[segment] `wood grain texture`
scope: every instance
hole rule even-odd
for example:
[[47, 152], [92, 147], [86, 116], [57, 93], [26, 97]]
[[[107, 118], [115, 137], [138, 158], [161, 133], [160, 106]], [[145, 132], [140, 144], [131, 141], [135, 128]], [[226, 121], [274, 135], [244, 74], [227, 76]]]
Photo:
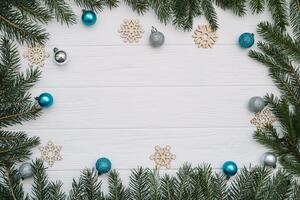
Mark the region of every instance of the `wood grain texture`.
[[[120, 170], [122, 179], [128, 182], [129, 169], [137, 166], [154, 167], [154, 162], [148, 159], [153, 152], [155, 145], [171, 145], [172, 151], [178, 158], [172, 162], [172, 169], [167, 173], [172, 173], [187, 160], [194, 165], [204, 162], [211, 163], [215, 170], [219, 170], [225, 160], [234, 160], [240, 167], [251, 164], [259, 164], [260, 155], [267, 150], [252, 140], [254, 128], [249, 121], [254, 115], [247, 110], [248, 100], [253, 96], [262, 96], [268, 92], [278, 93], [267, 74], [267, 69], [247, 56], [248, 50], [240, 49], [237, 44], [238, 36], [244, 32], [255, 32], [256, 26], [262, 19], [269, 19], [268, 14], [257, 16], [249, 15], [243, 18], [239, 18], [230, 13], [217, 9], [220, 26], [218, 33], [219, 37], [213, 49], [198, 49], [193, 41], [192, 32], [180, 31], [169, 25], [165, 26], [159, 23], [154, 13], [150, 11], [144, 16], [139, 16], [131, 11], [127, 6], [122, 5], [111, 11], [106, 9], [98, 15], [98, 20], [95, 26], [85, 27], [80, 23], [70, 27], [61, 27], [56, 23], [50, 24], [48, 28], [52, 36], [46, 47], [53, 57], [52, 49], [56, 47], [67, 51], [70, 59], [66, 66], [56, 66], [50, 58], [46, 61], [42, 79], [32, 91], [34, 95], [47, 91], [54, 95], [55, 101], [53, 107], [44, 110], [44, 114], [37, 120], [13, 128], [17, 130], [26, 130], [28, 134], [41, 137], [43, 146], [49, 140], [63, 146], [62, 153], [63, 160], [56, 163], [48, 171], [51, 180], [60, 179], [64, 181], [66, 190], [70, 189], [72, 178], [79, 176], [80, 170], [86, 167], [94, 167], [95, 161], [102, 156], [107, 156], [113, 161], [113, 168]], [[145, 33], [138, 44], [124, 44], [117, 30], [125, 18], [138, 19], [145, 29]], [[156, 26], [166, 37], [165, 45], [157, 49], [152, 48], [147, 44], [151, 26]], [[199, 24], [207, 24], [202, 18], [195, 21], [194, 28]], [[30, 191], [30, 180], [25, 180], [26, 191]], [[32, 158], [40, 157], [39, 151], [35, 149]], [[27, 60], [23, 59], [23, 64], [27, 66]], [[80, 15], [80, 9], [76, 8], [76, 12]], [[25, 52], [24, 46], [19, 52]]]

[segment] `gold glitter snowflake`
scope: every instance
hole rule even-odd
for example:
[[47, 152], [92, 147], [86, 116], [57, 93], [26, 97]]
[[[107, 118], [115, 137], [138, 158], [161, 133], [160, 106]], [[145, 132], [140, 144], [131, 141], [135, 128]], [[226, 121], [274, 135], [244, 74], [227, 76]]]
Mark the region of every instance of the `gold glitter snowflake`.
[[126, 44], [127, 42], [132, 43], [136, 42], [137, 43], [142, 36], [142, 33], [144, 33], [143, 27], [140, 24], [138, 20], [128, 20], [126, 19], [120, 27], [120, 28], [118, 31]]
[[198, 45], [198, 48], [212, 48], [212, 46], [216, 41], [216, 40], [218, 37], [216, 32], [212, 30], [212, 28], [208, 25], [199, 25], [195, 31], [194, 32], [193, 36], [195, 44]]
[[267, 124], [271, 124], [275, 122], [276, 120], [276, 119], [272, 112], [266, 107], [267, 108], [265, 108], [261, 111], [256, 113], [254, 118], [249, 122], [257, 127], [257, 129], [261, 129], [265, 127]]
[[53, 166], [54, 162], [57, 161], [62, 160], [62, 158], [60, 154], [60, 152], [62, 148], [62, 146], [56, 145], [54, 145], [52, 141], [49, 141], [46, 146], [42, 147], [39, 147], [39, 149], [41, 152], [42, 157], [41, 158], [46, 161], [49, 165], [50, 167]]
[[45, 46], [39, 45], [37, 46], [32, 46], [28, 47], [28, 48], [27, 52], [24, 53], [24, 57], [27, 58], [30, 63], [30, 64], [35, 65], [43, 66], [46, 59], [47, 58], [49, 57], [49, 53], [45, 51]]
[[155, 146], [155, 153], [149, 157], [152, 161], [153, 159], [156, 165], [156, 168], [159, 169], [161, 167], [166, 167], [168, 169], [172, 168], [171, 167], [171, 161], [176, 159], [176, 156], [170, 152], [171, 148], [168, 144], [166, 147], [162, 148], [159, 145]]

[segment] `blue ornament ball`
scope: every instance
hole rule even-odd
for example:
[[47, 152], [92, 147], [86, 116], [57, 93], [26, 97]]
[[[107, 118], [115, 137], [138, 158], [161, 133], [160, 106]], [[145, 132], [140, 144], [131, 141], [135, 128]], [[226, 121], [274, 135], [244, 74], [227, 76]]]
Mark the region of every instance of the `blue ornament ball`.
[[238, 169], [237, 165], [232, 161], [227, 161], [223, 164], [222, 169], [225, 175], [229, 177], [233, 176], [237, 173]]
[[95, 24], [97, 19], [97, 16], [94, 11], [90, 10], [84, 10], [82, 14], [81, 21], [82, 19], [83, 24], [87, 26], [91, 26]]
[[53, 96], [49, 93], [43, 93], [41, 94], [40, 94], [38, 98], [37, 97], [38, 102], [41, 107], [46, 108], [50, 107], [53, 103]]
[[111, 161], [107, 158], [103, 157], [99, 159], [98, 159], [96, 163], [96, 168], [99, 174], [103, 174], [108, 172], [110, 171], [112, 166]]
[[239, 45], [243, 48], [249, 48], [253, 45], [255, 40], [254, 38], [254, 34], [252, 33], [244, 33], [240, 35], [239, 40]]

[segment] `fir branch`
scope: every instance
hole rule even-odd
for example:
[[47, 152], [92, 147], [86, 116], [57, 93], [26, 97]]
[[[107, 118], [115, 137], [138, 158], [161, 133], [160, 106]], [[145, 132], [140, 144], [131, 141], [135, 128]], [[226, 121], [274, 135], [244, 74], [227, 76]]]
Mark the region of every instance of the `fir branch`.
[[0, 166], [9, 161], [12, 162], [22, 162], [28, 159], [31, 154], [31, 149], [36, 146], [40, 143], [39, 138], [35, 137], [33, 137], [29, 138], [24, 132], [20, 132], [6, 131], [0, 130]]
[[147, 180], [149, 184], [149, 198], [152, 200], [162, 200], [161, 190], [160, 177], [158, 171], [159, 170], [153, 170], [149, 172], [148, 176], [148, 180]]
[[148, 199], [149, 191], [148, 193], [149, 189], [147, 182], [148, 172], [149, 174], [148, 169], [144, 169], [141, 167], [136, 168], [138, 169], [133, 169], [131, 174], [130, 177], [130, 181], [129, 183], [131, 200], [144, 200]]
[[291, 0], [290, 3], [290, 22], [293, 32], [295, 40], [300, 41], [300, 1], [298, 0]]
[[119, 3], [121, 2], [118, 0], [105, 0], [105, 5], [111, 9], [113, 8], [117, 8]]
[[186, 163], [180, 168], [179, 169], [177, 173], [177, 177], [175, 180], [175, 186], [176, 190], [175, 195], [176, 195], [176, 199], [190, 199], [192, 195], [192, 193], [191, 180], [190, 182], [192, 172], [191, 165]]
[[278, 48], [279, 49], [285, 54], [289, 56], [291, 60], [296, 62], [300, 62], [300, 45], [294, 42], [294, 41], [287, 33], [282, 31], [279, 27], [272, 25], [267, 22], [263, 22], [258, 25], [258, 27], [257, 32], [262, 36], [264, 40], [268, 42], [271, 45]]
[[117, 171], [113, 170], [114, 171], [110, 172], [108, 177], [109, 183], [109, 194], [107, 199], [110, 200], [128, 200], [130, 199], [129, 192], [125, 187], [124, 185], [123, 187], [122, 181], [119, 176], [119, 174]]
[[49, 187], [49, 200], [65, 200], [66, 198], [66, 194], [62, 191], [62, 187], [63, 185], [61, 181], [57, 181], [55, 182], [50, 182]]
[[267, 5], [270, 11], [275, 24], [275, 26], [279, 27], [283, 30], [285, 30], [285, 29], [288, 24], [288, 8], [286, 0], [265, 0], [267, 1]]
[[167, 200], [171, 200], [175, 199], [175, 178], [170, 176], [171, 175], [166, 174], [162, 177], [161, 182], [161, 189], [162, 199]]
[[74, 1], [78, 6], [87, 10], [102, 11], [103, 9], [103, 8], [105, 1], [101, 0], [74, 0]]
[[71, 25], [76, 23], [76, 17], [70, 6], [63, 0], [44, 0], [45, 5], [49, 8], [51, 12], [55, 14], [56, 20], [62, 24]]
[[5, 164], [1, 167], [0, 168], [0, 177], [3, 179], [0, 179], [0, 184], [2, 189], [1, 190], [1, 194], [3, 191], [3, 196], [1, 195], [0, 197], [4, 197], [8, 199], [17, 200], [19, 200], [24, 199], [25, 195], [23, 190], [23, 186], [20, 180], [20, 179], [13, 178], [18, 176], [17, 173], [18, 173], [13, 164], [13, 162], [5, 162]]
[[173, 1], [171, 0], [149, 0], [150, 2], [151, 7], [153, 8], [158, 18], [162, 23], [166, 24], [171, 21], [172, 17], [172, 13]]
[[43, 6], [39, 1], [27, 1], [11, 0], [11, 3], [20, 11], [24, 18], [27, 18], [37, 22], [40, 22], [46, 24], [52, 20], [53, 18], [52, 14], [50, 13], [48, 9]]
[[46, 174], [46, 168], [45, 168], [42, 160], [38, 159], [33, 162], [33, 170], [34, 174], [33, 179], [34, 181], [32, 187], [32, 192], [31, 199], [34, 200], [41, 200], [50, 199], [49, 188], [49, 184], [48, 177]]
[[133, 9], [133, 11], [136, 11], [139, 15], [143, 15], [149, 8], [150, 7], [149, 0], [124, 0], [125, 3]]
[[90, 170], [90, 169], [83, 170], [83, 171], [79, 181], [79, 185], [82, 186], [83, 196], [84, 197], [89, 200], [104, 200], [104, 196], [102, 191], [101, 190], [101, 183], [102, 182], [98, 181], [98, 175], [94, 169]]
[[201, 15], [201, 7], [199, 2], [194, 0], [188, 0], [184, 1], [180, 0], [174, 0], [173, 7], [173, 24], [178, 28], [182, 29], [186, 31], [190, 31], [193, 27], [193, 18]]
[[68, 199], [71, 200], [82, 200], [83, 198], [83, 189], [82, 185], [79, 184], [81, 183], [77, 183], [73, 178], [72, 184], [72, 188], [70, 192], [69, 191], [69, 195]]
[[6, 7], [5, 12], [0, 12], [0, 30], [4, 35], [6, 37], [12, 40], [16, 40], [21, 44], [27, 43], [27, 44], [31, 45], [40, 44], [44, 44], [48, 38], [48, 33], [45, 32], [46, 30], [42, 28], [37, 24], [30, 20], [23, 17], [22, 14], [15, 10], [10, 7]]
[[217, 18], [217, 14], [213, 5], [212, 1], [210, 0], [201, 0], [201, 8], [202, 12], [206, 18], [213, 30], [217, 30], [218, 28]]
[[227, 10], [228, 9], [233, 11], [233, 13], [239, 16], [244, 16], [246, 13], [246, 0], [214, 0], [215, 4], [225, 10]]
[[253, 13], [258, 14], [263, 12], [264, 10], [265, 4], [265, 0], [250, 0], [249, 3], [250, 9], [251, 9]]

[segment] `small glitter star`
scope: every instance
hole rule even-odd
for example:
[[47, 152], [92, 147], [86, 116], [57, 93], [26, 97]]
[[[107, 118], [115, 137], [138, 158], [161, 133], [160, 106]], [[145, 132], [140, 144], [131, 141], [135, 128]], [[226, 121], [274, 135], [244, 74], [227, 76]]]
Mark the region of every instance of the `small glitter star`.
[[276, 119], [272, 112], [266, 107], [267, 108], [265, 108], [261, 111], [256, 113], [254, 118], [249, 122], [257, 127], [257, 129], [261, 129], [265, 127], [266, 125], [274, 123], [276, 120]]
[[171, 148], [168, 144], [166, 147], [162, 148], [159, 145], [155, 146], [155, 153], [149, 157], [152, 161], [153, 159], [156, 165], [156, 168], [159, 169], [161, 167], [166, 167], [168, 169], [172, 168], [171, 167], [171, 161], [176, 159], [176, 156], [170, 152]]
[[29, 60], [30, 64], [35, 65], [43, 66], [46, 59], [47, 58], [49, 57], [49, 53], [45, 51], [45, 46], [40, 45], [36, 46], [29, 46], [27, 52], [25, 52], [23, 56]]
[[195, 44], [199, 47], [197, 48], [212, 48], [212, 46], [216, 41], [216, 40], [218, 37], [215, 31], [213, 31], [211, 27], [208, 25], [199, 25], [195, 31], [194, 32], [193, 36]]
[[46, 146], [42, 147], [39, 147], [39, 149], [41, 152], [41, 158], [46, 161], [49, 165], [51, 167], [52, 167], [55, 161], [63, 160], [60, 154], [60, 152], [62, 148], [62, 146], [56, 145], [54, 145], [52, 141], [49, 141]]
[[124, 20], [123, 24], [121, 25], [119, 30], [118, 31], [121, 35], [121, 36], [124, 40], [125, 43], [130, 42], [128, 43], [132, 43], [136, 42], [137, 43], [142, 36], [142, 32], [143, 34], [144, 32], [142, 25], [141, 25], [138, 20], [134, 20], [130, 19], [132, 20]]

